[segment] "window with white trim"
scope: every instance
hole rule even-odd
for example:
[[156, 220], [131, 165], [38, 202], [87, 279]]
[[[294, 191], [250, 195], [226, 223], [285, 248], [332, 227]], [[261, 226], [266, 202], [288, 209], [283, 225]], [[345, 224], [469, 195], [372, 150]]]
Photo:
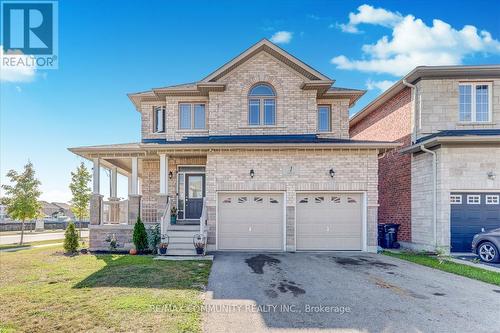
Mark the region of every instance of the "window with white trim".
[[179, 128], [182, 130], [205, 130], [206, 126], [205, 104], [201, 103], [179, 103]]
[[500, 196], [498, 195], [486, 195], [486, 204], [489, 205], [496, 205], [500, 204]]
[[462, 204], [462, 195], [450, 195], [450, 203], [453, 204]]
[[154, 133], [164, 133], [165, 131], [165, 106], [158, 106], [153, 108], [153, 116], [154, 122], [153, 129]]
[[272, 126], [276, 125], [276, 94], [273, 88], [269, 84], [261, 83], [252, 87], [248, 95], [248, 125], [253, 126]]
[[491, 83], [472, 82], [470, 83], [459, 83], [459, 122], [490, 122], [491, 120], [492, 107], [491, 102], [491, 95], [492, 87]]
[[467, 204], [473, 204], [477, 205], [481, 204], [480, 195], [467, 195]]
[[318, 132], [330, 132], [331, 130], [331, 110], [329, 105], [320, 105], [318, 106], [317, 117], [317, 128]]

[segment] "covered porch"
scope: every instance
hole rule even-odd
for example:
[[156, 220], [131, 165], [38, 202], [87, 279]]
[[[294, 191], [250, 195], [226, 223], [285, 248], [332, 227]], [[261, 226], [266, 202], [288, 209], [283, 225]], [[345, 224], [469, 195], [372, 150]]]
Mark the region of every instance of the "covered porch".
[[[150, 150], [140, 144], [120, 145], [120, 149], [110, 146], [80, 147], [69, 150], [91, 161], [93, 165], [93, 191], [90, 203], [90, 250], [106, 250], [109, 245], [105, 240], [111, 235], [115, 236], [120, 246], [126, 249], [132, 247], [131, 241], [133, 227], [139, 216], [148, 229], [148, 225], [160, 224], [162, 234], [168, 233], [172, 207], [176, 209], [177, 224], [199, 225], [199, 233], [204, 233], [204, 223], [200, 224], [204, 210], [206, 187], [205, 167], [206, 163], [206, 153], [199, 151], [182, 151]], [[118, 195], [118, 177], [126, 177], [128, 185], [125, 196], [122, 189]], [[105, 187], [109, 178], [109, 193]]]

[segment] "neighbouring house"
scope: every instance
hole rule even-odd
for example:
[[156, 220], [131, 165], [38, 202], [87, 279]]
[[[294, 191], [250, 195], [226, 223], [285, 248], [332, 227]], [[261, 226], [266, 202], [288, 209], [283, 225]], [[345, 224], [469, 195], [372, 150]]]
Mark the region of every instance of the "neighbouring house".
[[[141, 117], [142, 142], [70, 148], [72, 152], [93, 161], [93, 195], [91, 200], [90, 250], [105, 250], [109, 247], [104, 239], [114, 234], [123, 249], [130, 248], [133, 225], [139, 215], [146, 224], [160, 223], [163, 234], [170, 238], [169, 254], [190, 254], [194, 252], [192, 238], [195, 233], [207, 234], [208, 250], [276, 251], [325, 250], [376, 251], [377, 239], [378, 180], [377, 176], [378, 156], [399, 144], [349, 139], [349, 108], [363, 95], [365, 91], [332, 86], [334, 81], [283, 50], [267, 40], [262, 40], [198, 82], [152, 89], [128, 95]], [[111, 197], [105, 201], [100, 193], [100, 168], [111, 169]], [[129, 178], [129, 193], [127, 201], [116, 198], [116, 180], [119, 173]], [[176, 207], [177, 225], [169, 224], [171, 207]]]
[[353, 140], [381, 140], [402, 143], [402, 147], [383, 154], [379, 160], [379, 205], [378, 215], [379, 223], [400, 223], [400, 237], [404, 245], [417, 249], [467, 252], [471, 250], [472, 237], [483, 229], [488, 230], [500, 226], [500, 65], [479, 66], [425, 66], [416, 68], [350, 119], [350, 135]]
[[41, 207], [41, 211], [44, 218], [61, 220], [74, 219], [74, 214], [72, 213], [70, 205], [65, 203], [54, 202], [40, 201]]

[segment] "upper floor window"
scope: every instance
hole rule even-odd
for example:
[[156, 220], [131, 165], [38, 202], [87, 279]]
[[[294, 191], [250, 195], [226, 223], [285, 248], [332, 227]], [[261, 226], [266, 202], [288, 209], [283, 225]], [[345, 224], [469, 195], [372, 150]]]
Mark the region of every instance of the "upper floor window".
[[318, 108], [317, 120], [318, 124], [317, 127], [319, 132], [330, 132], [331, 130], [331, 111], [330, 106], [326, 105], [319, 105]]
[[460, 83], [459, 88], [459, 120], [462, 122], [487, 122], [491, 121], [491, 83]]
[[269, 84], [259, 84], [254, 86], [253, 86], [248, 95], [249, 100], [248, 103], [248, 124], [253, 126], [264, 125], [268, 126], [276, 124], [276, 95], [274, 90]]
[[153, 129], [155, 133], [164, 133], [165, 131], [165, 106], [159, 106], [154, 108], [153, 112], [154, 124]]
[[180, 103], [179, 106], [179, 128], [185, 130], [201, 130], [206, 128], [205, 104], [199, 103]]

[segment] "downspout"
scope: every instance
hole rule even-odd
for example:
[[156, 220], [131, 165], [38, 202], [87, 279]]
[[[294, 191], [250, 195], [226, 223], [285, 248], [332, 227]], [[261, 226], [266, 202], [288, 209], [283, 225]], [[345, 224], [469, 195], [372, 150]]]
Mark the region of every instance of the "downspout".
[[416, 109], [416, 92], [417, 88], [416, 85], [411, 84], [404, 79], [403, 78], [402, 84], [406, 86], [410, 88], [411, 88], [411, 101], [412, 99], [411, 111], [413, 115], [413, 121], [412, 136], [411, 141], [413, 144], [416, 140], [417, 133], [417, 128], [416, 124], [417, 120]]
[[433, 177], [432, 175], [433, 181], [433, 216], [434, 236], [434, 246], [436, 250], [437, 248], [437, 156], [436, 152], [428, 149], [423, 145], [421, 145], [420, 148], [423, 152], [428, 153], [432, 155], [433, 163]]

